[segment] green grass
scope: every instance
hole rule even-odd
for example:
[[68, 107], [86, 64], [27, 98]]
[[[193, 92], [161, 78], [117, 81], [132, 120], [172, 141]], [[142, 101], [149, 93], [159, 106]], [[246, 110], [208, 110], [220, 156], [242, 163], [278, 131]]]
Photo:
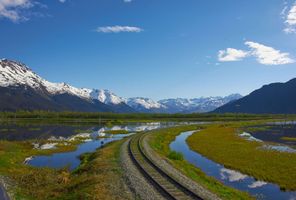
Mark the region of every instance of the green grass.
[[102, 148], [93, 153], [88, 153], [81, 156], [82, 163], [81, 163], [80, 167], [71, 174], [69, 183], [65, 187], [65, 192], [61, 193], [58, 199], [87, 199], [95, 200], [106, 199], [126, 199], [130, 198], [126, 194], [126, 188], [124, 187], [123, 172], [120, 166], [119, 162], [120, 148], [124, 140], [121, 141], [113, 142]]
[[[17, 199], [41, 199], [41, 196], [48, 197], [44, 196], [50, 187], [57, 189], [60, 187], [58, 176], [63, 172], [49, 169], [40, 169], [31, 167], [23, 164], [24, 159], [32, 155], [45, 154], [53, 153], [55, 151], [51, 150], [42, 151], [32, 149], [32, 145], [28, 142], [16, 142], [0, 141], [0, 174], [4, 176], [9, 178], [12, 186], [12, 192]], [[32, 193], [37, 193], [38, 192], [39, 194], [33, 198]], [[31, 189], [34, 188], [34, 190]]]
[[[8, 191], [15, 196], [15, 199], [54, 199], [50, 196], [57, 190], [62, 187], [61, 179], [62, 179], [64, 175], [69, 173], [68, 168], [57, 170], [46, 168], [36, 168], [23, 164], [25, 158], [32, 156], [43, 155], [48, 155], [61, 152], [73, 151], [76, 149], [77, 145], [81, 143], [81, 141], [73, 141], [68, 143], [68, 145], [63, 145], [63, 141], [56, 146], [58, 148], [45, 150], [33, 149], [32, 141], [19, 142], [15, 141], [14, 142], [6, 141], [0, 141], [0, 176], [3, 176], [9, 179], [10, 190]], [[49, 141], [39, 141], [40, 144], [43, 144]]]
[[296, 141], [296, 137], [281, 137], [281, 140], [292, 141]]
[[81, 155], [82, 163], [79, 168], [72, 173], [66, 168], [60, 170], [56, 170], [48, 168], [35, 168], [23, 164], [24, 159], [32, 155], [49, 154], [62, 151], [70, 150], [75, 147], [75, 145], [62, 147], [54, 150], [34, 150], [29, 142], [16, 142], [0, 141], [0, 175], [8, 178], [11, 186], [9, 191], [14, 194], [15, 199], [41, 200], [46, 199], [52, 200], [59, 199], [123, 199], [128, 199], [122, 192], [126, 189], [123, 187], [122, 172], [119, 166], [119, 151], [122, 141], [111, 143], [91, 154], [86, 154], [82, 156]]
[[183, 160], [184, 158], [183, 159], [183, 154], [179, 152], [174, 151], [170, 151], [168, 155], [168, 158], [172, 160]]
[[238, 123], [231, 123], [233, 124], [219, 125], [215, 125], [209, 126], [205, 129], [199, 132], [194, 134], [187, 139], [187, 141], [191, 149], [200, 153], [208, 158], [224, 165], [229, 168], [241, 171], [241, 172], [252, 176], [258, 179], [278, 184], [282, 189], [291, 190], [296, 190], [296, 154], [284, 152], [270, 151], [260, 148], [263, 144], [258, 142], [248, 141], [238, 136], [237, 134], [242, 127], [242, 124]]
[[196, 130], [207, 126], [209, 125], [199, 126], [194, 125], [190, 126], [186, 126], [170, 128], [162, 129], [151, 131], [151, 134], [148, 135], [148, 141], [151, 147], [160, 155], [176, 168], [180, 170], [182, 173], [190, 178], [194, 181], [216, 194], [223, 199], [252, 199], [252, 197], [248, 194], [226, 186], [221, 183], [214, 178], [208, 176], [198, 168], [183, 159], [173, 159], [176, 157], [171, 158], [172, 152], [169, 147], [169, 145], [175, 138], [178, 135], [182, 132], [192, 130]]
[[105, 131], [104, 132], [104, 133], [111, 134], [127, 134], [130, 132], [126, 130], [107, 130]]

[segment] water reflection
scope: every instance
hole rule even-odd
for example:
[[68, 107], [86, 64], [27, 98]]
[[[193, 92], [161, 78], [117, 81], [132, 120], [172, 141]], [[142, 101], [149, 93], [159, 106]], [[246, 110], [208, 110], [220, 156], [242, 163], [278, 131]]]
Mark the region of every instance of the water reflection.
[[[68, 166], [70, 170], [74, 170], [79, 166], [80, 162], [79, 155], [89, 152], [94, 152], [98, 148], [104, 145], [113, 141], [119, 140], [140, 131], [146, 131], [161, 128], [173, 126], [178, 125], [177, 123], [142, 123], [138, 124], [131, 124], [119, 126], [119, 125], [111, 127], [93, 127], [88, 129], [86, 133], [81, 133], [73, 135], [67, 137], [61, 136], [51, 136], [47, 139], [48, 143], [37, 147], [41, 149], [45, 149], [54, 148], [57, 144], [57, 142], [64, 142], [65, 145], [70, 141], [74, 141], [78, 139], [85, 141], [79, 145], [75, 151], [71, 152], [58, 153], [47, 156], [38, 156], [31, 158], [26, 161], [27, 164], [37, 167], [47, 167], [54, 168], [58, 169], [63, 167]], [[123, 130], [129, 132], [126, 134], [112, 134], [104, 133], [111, 130]]]
[[224, 166], [209, 159], [194, 151], [190, 150], [190, 149], [185, 140], [196, 131], [190, 131], [188, 132], [184, 132], [177, 136], [175, 140], [170, 144], [170, 148], [175, 151], [181, 152], [186, 160], [202, 170], [206, 174], [215, 178], [220, 181], [224, 184], [231, 187], [244, 191], [248, 192], [254, 196], [258, 199], [265, 199], [276, 200], [283, 199], [292, 200], [296, 199], [296, 192], [286, 191], [281, 191], [279, 187], [275, 184], [269, 183], [262, 181], [256, 179], [247, 175], [241, 173], [237, 171], [225, 168]]
[[296, 148], [296, 121], [287, 121], [285, 122], [276, 122], [268, 123], [263, 125], [251, 126], [247, 127], [248, 132], [250, 133], [252, 137], [256, 138], [259, 140], [266, 142], [278, 143], [283, 145], [287, 145], [291, 147], [292, 148]]

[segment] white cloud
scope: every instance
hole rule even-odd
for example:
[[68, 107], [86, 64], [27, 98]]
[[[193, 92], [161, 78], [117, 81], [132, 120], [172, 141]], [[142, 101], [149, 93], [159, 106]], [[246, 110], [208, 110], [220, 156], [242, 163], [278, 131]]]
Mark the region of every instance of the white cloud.
[[296, 25], [296, 2], [291, 8], [289, 11], [288, 15], [287, 16], [286, 23], [290, 25]]
[[59, 2], [64, 3], [67, 1], [65, 0], [59, 0]]
[[244, 44], [247, 45], [250, 49], [251, 47], [251, 54], [256, 57], [257, 61], [262, 64], [267, 65], [280, 65], [293, 63], [296, 61], [291, 58], [289, 53], [284, 53], [271, 47], [265, 45], [250, 41], [248, 41]]
[[122, 0], [126, 3], [129, 3], [133, 1], [131, 0]]
[[23, 15], [23, 11], [26, 9], [28, 9], [34, 6], [34, 2], [31, 0], [0, 0], [0, 17], [9, 19], [14, 22], [17, 22], [22, 20], [26, 20], [27, 18]]
[[143, 31], [144, 30], [138, 27], [126, 26], [107, 26], [105, 27], [99, 27], [95, 30], [98, 32], [107, 33], [112, 33], [129, 32], [134, 32], [138, 33]]
[[242, 58], [251, 57], [255, 57], [257, 61], [261, 64], [268, 65], [279, 65], [295, 63], [295, 60], [291, 58], [289, 53], [283, 52], [279, 50], [277, 50], [272, 47], [266, 46], [262, 44], [255, 42], [250, 41], [246, 41], [244, 44], [250, 49], [246, 51], [245, 50], [241, 50], [230, 48], [225, 49], [227, 50], [220, 50], [218, 53], [218, 60], [221, 62], [238, 61], [244, 59]]
[[237, 61], [241, 60], [241, 59], [246, 57], [247, 55], [248, 57], [248, 52], [245, 51], [232, 48], [228, 48], [225, 50], [220, 50], [218, 53], [218, 60], [222, 62]]
[[286, 15], [285, 18], [285, 23], [286, 27], [284, 28], [284, 32], [289, 33], [296, 33], [296, 1], [291, 7], [289, 11], [287, 12], [283, 12], [281, 13]]

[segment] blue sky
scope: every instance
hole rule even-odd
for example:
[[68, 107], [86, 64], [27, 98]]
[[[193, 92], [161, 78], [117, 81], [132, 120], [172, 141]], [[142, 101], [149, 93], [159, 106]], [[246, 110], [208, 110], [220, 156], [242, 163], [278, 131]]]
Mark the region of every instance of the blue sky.
[[130, 1], [118, 0], [67, 0], [63, 2], [58, 0], [0, 0], [0, 57], [18, 60], [28, 65], [38, 74], [50, 81], [57, 82], [66, 82], [77, 87], [100, 88], [109, 89], [119, 95], [125, 97], [141, 96], [150, 97], [156, 100], [164, 98], [227, 95], [231, 93], [240, 93], [244, 95], [268, 83], [286, 81], [296, 76], [296, 18], [296, 7], [295, 0], [256, 0], [242, 1], [232, 0], [134, 0]]

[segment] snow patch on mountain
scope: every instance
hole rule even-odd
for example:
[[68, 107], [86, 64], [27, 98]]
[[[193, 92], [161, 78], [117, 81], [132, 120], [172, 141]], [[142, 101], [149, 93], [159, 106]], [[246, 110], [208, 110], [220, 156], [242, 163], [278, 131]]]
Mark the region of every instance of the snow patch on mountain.
[[9, 61], [4, 59], [3, 58], [0, 62], [0, 85], [4, 87], [15, 85], [27, 85], [32, 87], [33, 88], [40, 87], [42, 81], [41, 77], [38, 76], [23, 64], [16, 62]]
[[71, 94], [77, 96], [81, 97], [79, 98], [90, 99], [90, 94], [92, 91], [91, 89], [83, 88], [77, 88], [65, 83], [52, 83], [45, 80], [44, 83], [45, 86], [48, 92], [52, 94], [62, 94], [66, 93]]
[[95, 89], [91, 91], [90, 95], [92, 99], [96, 99], [103, 103], [108, 104], [108, 105], [113, 104], [117, 105], [118, 104], [125, 103], [125, 100], [122, 98], [116, 95], [112, 92], [108, 90], [99, 90]]
[[127, 105], [135, 109], [141, 109], [139, 108], [148, 109], [157, 109], [166, 108], [166, 106], [162, 105], [162, 104], [152, 100], [152, 99], [140, 97], [136, 97], [134, 98], [130, 98], [126, 100]]

